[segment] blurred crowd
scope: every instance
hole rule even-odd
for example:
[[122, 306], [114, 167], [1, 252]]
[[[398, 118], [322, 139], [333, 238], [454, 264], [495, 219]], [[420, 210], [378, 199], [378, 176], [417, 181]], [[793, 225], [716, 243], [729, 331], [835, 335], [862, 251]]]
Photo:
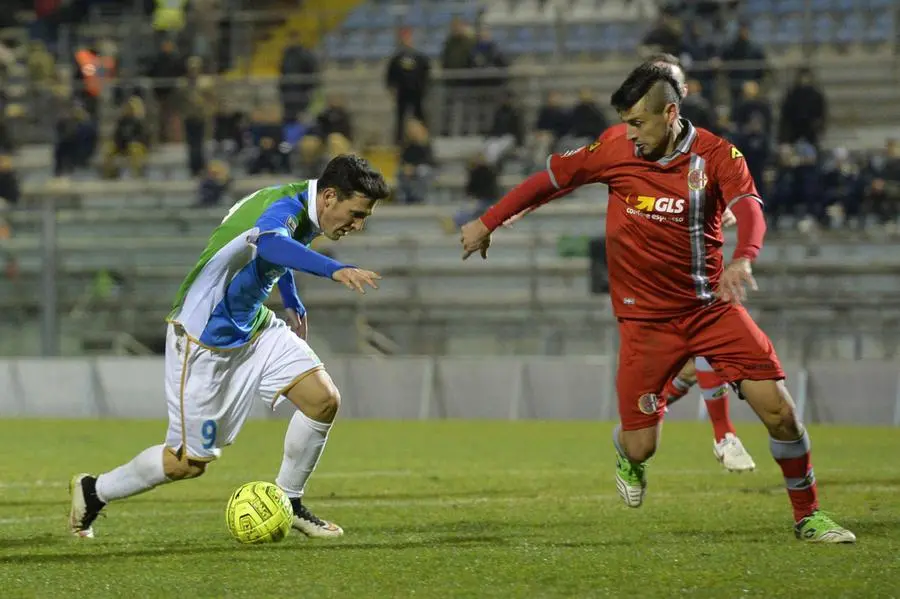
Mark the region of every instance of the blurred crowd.
[[[147, 177], [148, 162], [156, 149], [170, 143], [184, 144], [184, 167], [197, 182], [197, 205], [210, 206], [226, 201], [232, 180], [239, 175], [278, 174], [314, 178], [331, 155], [365, 150], [370, 141], [360, 138], [344, 97], [322, 91], [322, 61], [296, 32], [291, 34], [281, 60], [277, 100], [252, 104], [237, 101], [218, 75], [224, 67], [222, 0], [169, 0], [144, 3], [154, 29], [153, 50], [126, 69], [116, 43], [104, 37], [88, 39], [61, 58], [57, 46], [59, 24], [83, 17], [92, 0], [34, 1], [35, 15], [26, 49], [0, 42], [0, 198], [14, 205], [22, 194], [12, 161], [23, 100], [53, 120], [53, 173], [59, 178], [100, 176], [106, 179]], [[766, 200], [771, 225], [834, 228], [896, 223], [900, 204], [900, 145], [895, 139], [871, 154], [854, 155], [842, 148], [827, 150], [822, 144], [828, 125], [828, 102], [811, 69], [801, 68], [786, 86], [774, 80], [764, 49], [753, 41], [749, 27], [725, 11], [704, 9], [705, 3], [686, 2], [663, 10], [642, 41], [641, 57], [664, 53], [675, 55], [687, 72], [689, 92], [681, 111], [697, 125], [727, 137], [742, 151]], [[384, 67], [384, 84], [396, 107], [391, 133], [396, 146], [396, 202], [408, 204], [427, 203], [441, 167], [433, 149], [433, 136], [484, 140], [467, 161], [464, 207], [453, 220], [457, 225], [503, 193], [503, 174], [519, 176], [542, 167], [548, 153], [586, 145], [616, 119], [588, 87], [569, 97], [560, 91], [547, 92], [535, 115], [525, 109], [509, 72], [511, 61], [486, 24], [452, 21], [437, 65], [417, 48], [412, 30], [399, 30], [396, 51]], [[21, 85], [34, 92], [24, 100], [16, 91]], [[433, 74], [438, 65], [442, 72], [438, 94]], [[427, 113], [437, 107], [441, 117]]]

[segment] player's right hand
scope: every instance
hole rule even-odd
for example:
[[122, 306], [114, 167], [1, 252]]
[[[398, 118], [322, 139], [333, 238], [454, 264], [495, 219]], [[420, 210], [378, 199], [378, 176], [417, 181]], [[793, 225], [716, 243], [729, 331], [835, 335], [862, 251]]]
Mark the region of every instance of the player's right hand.
[[736, 304], [741, 304], [746, 297], [746, 290], [745, 286], [755, 291], [758, 287], [753, 275], [750, 260], [743, 258], [738, 258], [726, 267], [720, 279], [717, 294], [719, 298], [723, 301]]
[[478, 218], [464, 225], [461, 229], [461, 243], [463, 247], [463, 254], [462, 259], [465, 260], [472, 254], [479, 250], [483, 259], [487, 259], [487, 251], [491, 243], [491, 232], [483, 222]]
[[377, 289], [378, 285], [376, 281], [380, 280], [381, 276], [375, 272], [352, 267], [348, 267], [336, 271], [332, 276], [333, 280], [341, 283], [351, 290], [364, 294], [366, 286]]

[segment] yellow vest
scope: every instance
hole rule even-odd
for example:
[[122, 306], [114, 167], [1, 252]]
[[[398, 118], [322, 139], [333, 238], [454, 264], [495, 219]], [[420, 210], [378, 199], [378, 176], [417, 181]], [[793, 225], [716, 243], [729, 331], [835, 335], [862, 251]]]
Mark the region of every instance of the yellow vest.
[[153, 29], [160, 31], [178, 31], [184, 28], [185, 24], [185, 6], [188, 0], [155, 0], [156, 6], [153, 15]]

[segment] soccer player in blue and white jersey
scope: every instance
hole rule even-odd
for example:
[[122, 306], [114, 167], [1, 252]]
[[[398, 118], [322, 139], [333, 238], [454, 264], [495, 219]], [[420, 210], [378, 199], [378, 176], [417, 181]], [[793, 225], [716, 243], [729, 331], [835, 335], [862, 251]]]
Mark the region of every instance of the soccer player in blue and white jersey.
[[[304, 488], [323, 451], [340, 402], [338, 390], [315, 353], [306, 342], [307, 314], [295, 287], [293, 270], [330, 278], [362, 294], [366, 286], [377, 288], [378, 274], [346, 265], [309, 249], [310, 242], [321, 233], [333, 241], [362, 228], [377, 202], [389, 196], [388, 183], [363, 158], [341, 155], [330, 162], [319, 179], [262, 189], [235, 204], [212, 234], [198, 262], [181, 285], [169, 317], [165, 357], [165, 389], [169, 420], [165, 442], [145, 449], [129, 462], [101, 475], [78, 474], [71, 481], [70, 531], [78, 537], [93, 537], [93, 522], [107, 503], [129, 497], [173, 481], [195, 478], [203, 474], [208, 463], [221, 456], [221, 448], [232, 443], [249, 415], [254, 401], [262, 401], [273, 407], [286, 399], [297, 408], [286, 431], [282, 464], [275, 482], [290, 497], [294, 513], [293, 527], [310, 537], [336, 537], [344, 534], [340, 526], [316, 517], [302, 502]], [[286, 310], [286, 322], [276, 317], [263, 303], [277, 284]]]

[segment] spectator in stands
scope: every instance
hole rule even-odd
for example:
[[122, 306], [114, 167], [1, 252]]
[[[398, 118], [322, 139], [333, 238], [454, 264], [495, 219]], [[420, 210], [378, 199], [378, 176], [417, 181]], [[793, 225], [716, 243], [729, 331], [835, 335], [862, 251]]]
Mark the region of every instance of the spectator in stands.
[[205, 150], [204, 146], [209, 122], [211, 117], [210, 108], [216, 104], [214, 82], [212, 78], [202, 75], [202, 58], [194, 56], [187, 60], [187, 74], [184, 80], [180, 81], [181, 103], [185, 137], [188, 153], [188, 167], [192, 176], [198, 176], [205, 169]]
[[405, 204], [420, 204], [426, 201], [433, 175], [435, 164], [432, 148], [427, 127], [420, 121], [413, 119], [409, 119], [406, 124], [406, 134], [401, 154], [398, 176], [398, 201]]
[[54, 177], [69, 176], [75, 169], [78, 153], [78, 123], [75, 112], [75, 106], [71, 103], [61, 106], [57, 119], [55, 129], [54, 158]]
[[721, 64], [718, 47], [712, 40], [707, 29], [709, 25], [693, 18], [690, 22], [689, 32], [685, 37], [683, 53], [684, 62], [683, 66], [688, 73], [688, 77], [699, 81], [703, 95], [712, 106], [716, 103], [716, 72]]
[[552, 151], [557, 142], [572, 128], [571, 114], [563, 105], [562, 95], [557, 90], [550, 90], [548, 94], [544, 105], [540, 108], [536, 122], [534, 138], [534, 152], [533, 156], [535, 165], [541, 164]]
[[682, 102], [680, 111], [681, 115], [691, 121], [695, 126], [709, 130], [715, 133], [717, 131], [716, 114], [712, 106], [704, 93], [700, 81], [692, 78], [686, 82], [688, 93]]
[[570, 117], [571, 126], [568, 132], [567, 150], [591, 143], [610, 125], [602, 110], [595, 100], [590, 89], [584, 88], [579, 93], [579, 100], [572, 109]]
[[864, 196], [863, 213], [873, 215], [882, 224], [896, 223], [900, 209], [900, 144], [895, 138], [887, 141], [885, 152], [873, 155], [868, 163], [864, 177], [864, 183], [865, 191]]
[[824, 166], [822, 180], [823, 210], [819, 216], [823, 225], [836, 225], [846, 219], [859, 220], [863, 201], [864, 189], [863, 180], [858, 166], [851, 158], [847, 148], [839, 147], [833, 151], [831, 160]]
[[394, 97], [396, 108], [396, 122], [395, 139], [398, 144], [402, 142], [406, 119], [412, 117], [424, 122], [426, 121], [423, 109], [423, 101], [428, 88], [430, 77], [430, 59], [414, 47], [412, 30], [408, 28], [402, 28], [398, 36], [399, 48], [389, 62], [386, 73], [386, 84]]
[[824, 95], [814, 81], [812, 71], [805, 67], [798, 70], [794, 84], [786, 93], [781, 107], [780, 130], [779, 140], [784, 143], [794, 143], [798, 140], [805, 139], [814, 145], [818, 146], [826, 126], [827, 112], [827, 103]]
[[113, 139], [106, 142], [103, 152], [103, 159], [102, 170], [104, 178], [113, 179], [120, 175], [119, 158], [126, 158], [132, 175], [136, 177], [143, 177], [145, 173], [147, 150], [149, 143], [144, 104], [140, 97], [132, 96], [123, 106], [115, 128]]
[[228, 164], [223, 161], [217, 160], [211, 160], [207, 169], [206, 175], [199, 185], [197, 207], [212, 207], [221, 204], [224, 197], [232, 182], [230, 175], [230, 170]]
[[326, 100], [326, 107], [318, 116], [314, 125], [299, 140], [299, 166], [301, 172], [313, 178], [318, 175], [329, 159], [335, 156], [352, 152], [353, 134], [353, 127], [350, 113], [345, 107], [344, 99], [338, 94], [330, 94]]
[[212, 67], [208, 72], [216, 72], [218, 56], [219, 26], [223, 12], [220, 0], [191, 0], [189, 8], [188, 25], [193, 42], [190, 52], [202, 58], [205, 64]]
[[763, 132], [772, 133], [772, 108], [768, 101], [760, 95], [760, 84], [756, 81], [744, 81], [742, 88], [742, 96], [732, 111], [733, 121], [738, 132], [743, 131], [754, 118], [762, 118]]
[[492, 127], [485, 142], [484, 154], [488, 163], [498, 170], [502, 170], [502, 166], [506, 158], [510, 156], [517, 148], [523, 147], [525, 139], [525, 129], [522, 114], [515, 100], [515, 95], [511, 92], [507, 92], [502, 102], [495, 111]]
[[74, 72], [76, 91], [76, 97], [81, 100], [86, 109], [93, 119], [97, 119], [100, 99], [104, 88], [115, 80], [117, 69], [116, 49], [113, 41], [102, 39], [95, 44], [82, 47], [75, 52], [74, 57], [76, 63]]
[[31, 84], [39, 87], [49, 86], [55, 78], [55, 65], [53, 56], [49, 53], [46, 47], [41, 41], [35, 40], [29, 42], [27, 60], [27, 67]]
[[226, 97], [220, 97], [216, 110], [213, 116], [213, 154], [218, 158], [226, 159], [230, 164], [245, 147], [245, 137], [246, 133], [245, 120], [245, 115], [234, 107], [231, 101]]
[[0, 153], [12, 153], [15, 149], [15, 145], [13, 135], [8, 123], [5, 113], [2, 106], [0, 106]]
[[319, 85], [319, 71], [318, 60], [313, 52], [301, 44], [300, 33], [293, 29], [289, 35], [289, 44], [284, 50], [280, 70], [281, 74], [280, 89], [284, 118], [292, 122], [298, 114], [308, 110], [312, 97]]
[[249, 174], [254, 175], [263, 173], [276, 174], [289, 172], [289, 154], [282, 145], [282, 129], [283, 121], [279, 104], [266, 105], [256, 111], [250, 127], [252, 142], [252, 150], [248, 167]]
[[741, 130], [737, 130], [731, 140], [744, 156], [750, 173], [763, 197], [767, 197], [765, 186], [765, 170], [770, 160], [772, 143], [770, 134], [766, 127], [765, 117], [760, 113], [754, 113], [750, 119]]
[[764, 79], [767, 68], [765, 64], [766, 56], [761, 46], [752, 41], [750, 29], [748, 23], [740, 23], [736, 38], [724, 48], [721, 59], [727, 71], [732, 105], [738, 104], [743, 86], [746, 81], [753, 81], [760, 82]]
[[470, 27], [466, 22], [459, 17], [455, 17], [451, 22], [450, 33], [444, 43], [441, 58], [441, 64], [444, 72], [445, 92], [445, 112], [442, 121], [443, 135], [463, 134], [469, 132], [451, 125], [465, 123], [471, 112], [471, 91], [469, 87], [471, 83], [466, 70], [473, 66], [471, 60], [475, 44], [475, 39]]
[[188, 0], [155, 0], [155, 7], [153, 11], [152, 22], [153, 29], [159, 37], [173, 40], [177, 38], [184, 28], [186, 23], [186, 12]]
[[470, 65], [473, 75], [471, 87], [476, 90], [472, 97], [472, 101], [479, 107], [477, 114], [477, 134], [484, 134], [488, 131], [495, 108], [501, 101], [506, 92], [509, 61], [492, 37], [491, 32], [487, 25], [482, 24], [478, 29], [476, 42], [473, 48]]
[[12, 156], [6, 153], [0, 153], [0, 200], [4, 200], [5, 202], [14, 206], [19, 203], [21, 196], [21, 190], [17, 176], [14, 167]]
[[334, 145], [351, 146], [354, 138], [352, 121], [351, 116], [345, 105], [343, 97], [332, 93], [327, 99], [326, 107], [318, 116], [316, 129], [319, 137], [328, 145]]
[[683, 24], [674, 10], [663, 8], [657, 22], [648, 32], [641, 43], [640, 53], [644, 56], [660, 52], [679, 56], [686, 50]]
[[457, 229], [470, 220], [483, 213], [499, 196], [499, 188], [497, 171], [488, 162], [484, 154], [477, 154], [471, 161], [468, 171], [468, 180], [465, 190], [467, 198], [475, 203], [475, 206], [461, 210], [452, 218], [452, 223]]
[[817, 150], [814, 145], [802, 139], [793, 144], [781, 144], [779, 148], [779, 160], [775, 186], [772, 196], [773, 201], [769, 211], [772, 219], [773, 228], [777, 228], [779, 217], [784, 214], [791, 214], [802, 217], [797, 226], [802, 230], [808, 230], [812, 224], [812, 216], [818, 212], [819, 190], [818, 186], [819, 176], [817, 165]]
[[186, 72], [185, 61], [178, 52], [175, 43], [172, 39], [166, 38], [161, 42], [159, 53], [155, 56], [146, 73], [148, 77], [153, 78], [153, 91], [158, 107], [159, 120], [158, 124], [160, 141], [171, 141], [177, 136], [172, 133], [176, 127], [177, 106], [176, 87], [178, 78], [185, 76]]

